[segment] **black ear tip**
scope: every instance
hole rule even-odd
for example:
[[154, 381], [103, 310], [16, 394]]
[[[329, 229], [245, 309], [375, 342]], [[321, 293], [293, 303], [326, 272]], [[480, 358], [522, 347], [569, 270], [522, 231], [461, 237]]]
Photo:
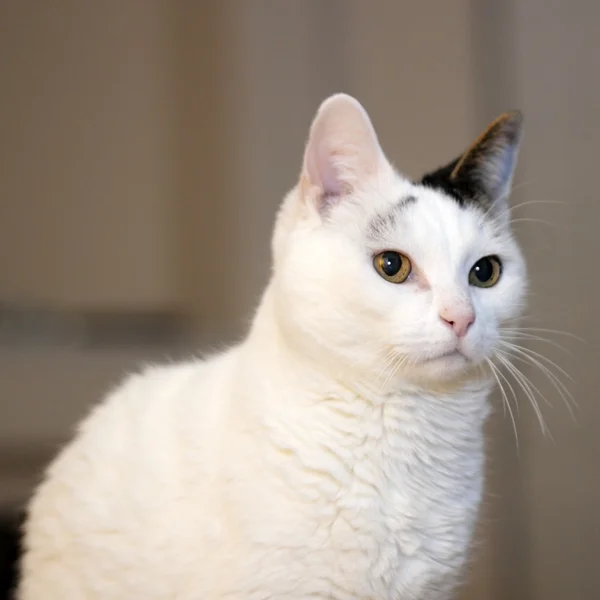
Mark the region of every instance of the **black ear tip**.
[[512, 110], [505, 113], [506, 121], [515, 125], [519, 127], [522, 127], [524, 121], [524, 117], [523, 113], [519, 110]]
[[523, 121], [523, 114], [520, 110], [516, 109], [512, 110], [510, 110], [505, 113], [506, 118], [513, 120]]
[[509, 139], [511, 143], [518, 143], [522, 135], [524, 119], [523, 113], [519, 110], [512, 110], [504, 113], [496, 120], [495, 124], [501, 132], [502, 131]]

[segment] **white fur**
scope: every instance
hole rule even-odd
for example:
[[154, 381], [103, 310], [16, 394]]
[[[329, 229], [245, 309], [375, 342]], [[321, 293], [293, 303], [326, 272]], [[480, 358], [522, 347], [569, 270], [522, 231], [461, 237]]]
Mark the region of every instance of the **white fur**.
[[[480, 367], [493, 351], [501, 324], [516, 314], [524, 293], [524, 264], [510, 232], [474, 208], [463, 208], [443, 194], [411, 183], [396, 173], [384, 158], [363, 108], [345, 95], [326, 101], [313, 126], [300, 184], [284, 200], [274, 235], [274, 272], [247, 338], [234, 349], [206, 360], [150, 369], [131, 377], [86, 418], [74, 439], [53, 462], [30, 505], [19, 600], [159, 600], [360, 599], [432, 600], [449, 598], [465, 561], [482, 490], [483, 446], [482, 425], [488, 412], [489, 375]], [[372, 267], [373, 254], [394, 248], [412, 257], [414, 276], [399, 286], [383, 280]], [[503, 258], [504, 274], [495, 288], [481, 289], [468, 286], [468, 270], [480, 258], [491, 253]], [[457, 339], [438, 313], [465, 308], [474, 311], [477, 318], [459, 345], [463, 355], [441, 356], [457, 348]], [[394, 225], [373, 239], [367, 224], [409, 195], [418, 199], [406, 206]], [[407, 361], [393, 372], [401, 356]]]

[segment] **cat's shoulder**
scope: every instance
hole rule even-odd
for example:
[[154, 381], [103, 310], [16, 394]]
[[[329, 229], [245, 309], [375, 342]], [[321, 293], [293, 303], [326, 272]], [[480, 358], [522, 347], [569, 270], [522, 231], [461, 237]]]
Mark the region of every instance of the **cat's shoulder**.
[[148, 364], [128, 373], [114, 386], [105, 395], [99, 406], [111, 406], [124, 408], [132, 407], [140, 403], [149, 404], [171, 395], [190, 378], [202, 370], [204, 365], [203, 361], [194, 359], [189, 361], [166, 364]]
[[102, 397], [98, 398], [78, 424], [70, 443], [66, 445], [51, 468], [52, 472], [71, 463], [82, 450], [89, 457], [96, 456], [103, 460], [112, 459], [118, 462], [123, 454], [130, 454], [133, 447], [147, 451], [165, 438], [165, 432], [175, 428], [175, 421], [188, 412], [192, 399], [199, 405], [207, 400], [207, 391], [222, 359], [217, 357], [204, 359], [195, 358], [180, 362], [157, 364], [147, 364], [127, 374]]
[[128, 417], [138, 420], [146, 415], [167, 410], [193, 396], [196, 401], [200, 401], [201, 397], [214, 392], [215, 383], [225, 378], [232, 369], [231, 365], [236, 354], [235, 349], [200, 358], [194, 357], [184, 361], [158, 364], [147, 364], [124, 376], [117, 385], [112, 387], [96, 405], [81, 424], [83, 430], [90, 421], [95, 421], [100, 414], [109, 419], [111, 415], [120, 420]]

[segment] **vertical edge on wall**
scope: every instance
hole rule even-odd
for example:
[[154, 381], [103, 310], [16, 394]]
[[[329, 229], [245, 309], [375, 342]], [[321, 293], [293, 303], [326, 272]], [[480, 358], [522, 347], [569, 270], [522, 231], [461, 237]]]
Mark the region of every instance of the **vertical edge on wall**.
[[187, 305], [202, 339], [237, 338], [243, 331], [269, 274], [271, 233], [278, 205], [297, 179], [309, 123], [319, 103], [326, 95], [346, 89], [349, 66], [344, 44], [345, 9], [342, 0], [275, 3], [268, 0], [229, 0], [225, 2], [173, 3], [173, 40], [178, 86], [179, 183], [180, 207], [180, 264]]
[[209, 341], [227, 337], [236, 314], [235, 278], [232, 272], [232, 244], [236, 243], [232, 231], [234, 190], [231, 180], [231, 167], [229, 159], [231, 139], [230, 77], [232, 54], [226, 2], [179, 2], [172, 4], [174, 61], [172, 66], [176, 72], [177, 99], [179, 229], [179, 253], [180, 275], [185, 293], [187, 313], [198, 336]]
[[[528, 597], [529, 584], [528, 575], [528, 516], [522, 466], [527, 449], [525, 425], [517, 418], [516, 425], [520, 448], [517, 448], [512, 422], [503, 409], [500, 395], [497, 390], [492, 400], [495, 410], [489, 424], [488, 449], [488, 486], [482, 522], [484, 530], [482, 534], [487, 537], [486, 566], [479, 575], [486, 578], [485, 587], [490, 597], [497, 599]], [[496, 116], [507, 110], [519, 107], [515, 105], [518, 94], [516, 87], [516, 57], [514, 53], [514, 41], [515, 31], [513, 0], [498, 3], [494, 0], [471, 0], [471, 38], [474, 74], [476, 81], [476, 119], [481, 129]]]
[[311, 118], [328, 87], [333, 84], [336, 72], [345, 73], [342, 54], [330, 51], [336, 46], [335, 29], [327, 29], [328, 25], [335, 15], [327, 4], [317, 0], [283, 3], [261, 0], [250, 3], [243, 0], [227, 1], [226, 27], [231, 54], [229, 119], [230, 127], [228, 166], [231, 189], [232, 217], [229, 238], [235, 240], [235, 253], [243, 262], [236, 275], [237, 318], [248, 317], [268, 279], [271, 261], [270, 242], [276, 211], [284, 196], [296, 183], [301, 165], [303, 150]]

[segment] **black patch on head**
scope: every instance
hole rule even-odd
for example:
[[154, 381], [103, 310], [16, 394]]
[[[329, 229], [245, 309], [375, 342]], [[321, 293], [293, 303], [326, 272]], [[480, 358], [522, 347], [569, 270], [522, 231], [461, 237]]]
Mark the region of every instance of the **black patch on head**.
[[520, 112], [515, 111], [504, 114], [494, 121], [464, 153], [445, 166], [424, 175], [418, 184], [441, 191], [458, 202], [460, 206], [473, 205], [486, 209], [497, 203], [505, 200], [516, 164], [516, 159], [522, 132], [522, 116]]
[[369, 223], [368, 230], [369, 237], [374, 238], [379, 238], [385, 236], [385, 234], [391, 230], [395, 229], [397, 222], [397, 218], [406, 206], [416, 202], [417, 198], [415, 196], [409, 195], [399, 200], [390, 210], [383, 214], [378, 215]]
[[471, 198], [477, 197], [477, 190], [474, 184], [467, 179], [459, 181], [451, 179], [451, 175], [461, 158], [460, 156], [447, 165], [424, 175], [417, 183], [424, 186], [441, 191], [455, 200], [462, 206], [469, 202]]

